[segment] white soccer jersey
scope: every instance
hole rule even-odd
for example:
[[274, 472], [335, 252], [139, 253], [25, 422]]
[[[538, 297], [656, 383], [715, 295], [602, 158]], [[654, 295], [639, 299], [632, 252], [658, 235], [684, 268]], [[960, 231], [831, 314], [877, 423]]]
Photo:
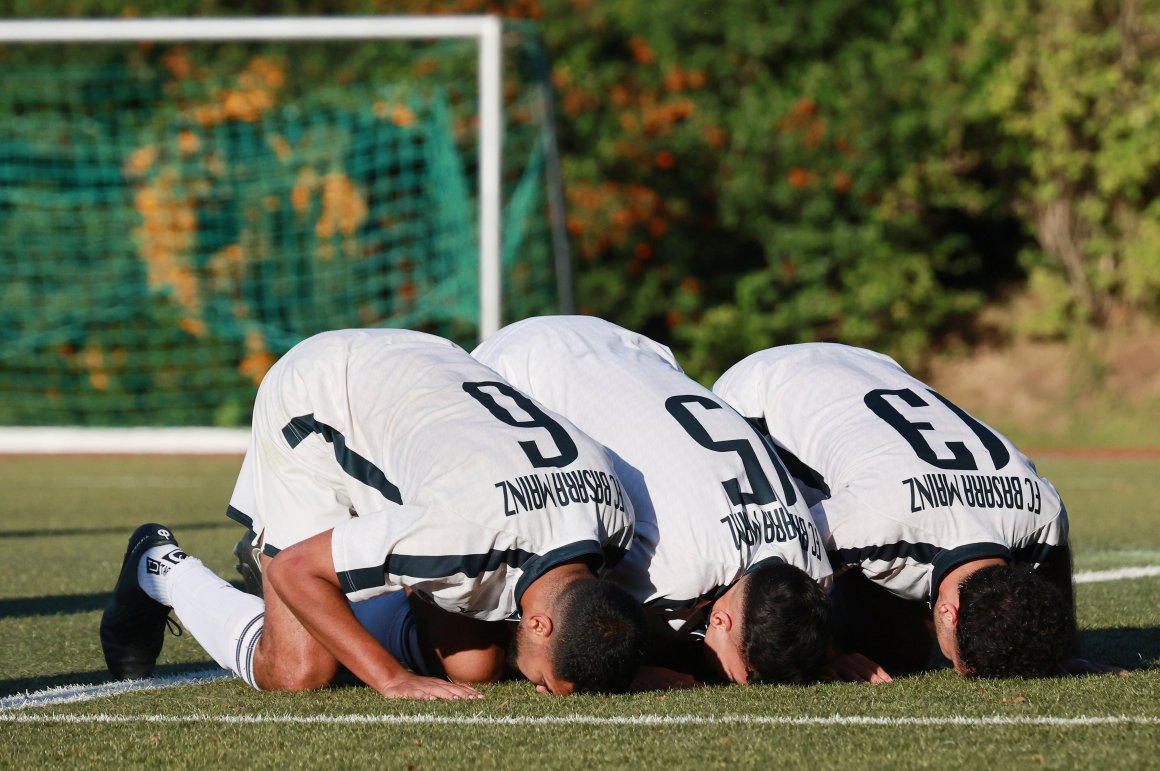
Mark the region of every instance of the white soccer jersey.
[[593, 317], [562, 316], [531, 319], [510, 325], [479, 346], [472, 354], [548, 407], [564, 415], [611, 451], [619, 477], [634, 504], [637, 529], [631, 551], [610, 575], [675, 629], [689, 631], [701, 620], [701, 609], [748, 571], [771, 559], [798, 566], [825, 584], [831, 572], [818, 533], [790, 477], [763, 438], [732, 409], [683, 373], [668, 348], [643, 336]]
[[904, 598], [932, 601], [943, 576], [954, 567], [977, 558], [998, 556], [1035, 566], [1050, 561], [1054, 547], [1067, 542], [1067, 516], [1057, 491], [1010, 441], [905, 372], [891, 357], [839, 344], [813, 343], [778, 347], [755, 353], [729, 369], [714, 386], [715, 392], [748, 418], [764, 421], [772, 438], [803, 462], [809, 469], [791, 468], [799, 478], [819, 473], [830, 496], [814, 506], [815, 520], [825, 536], [834, 569], [854, 565], [885, 588]]
[[267, 547], [275, 551], [333, 527], [333, 561], [344, 591], [354, 601], [408, 586], [442, 608], [486, 621], [512, 617], [525, 588], [546, 571], [566, 561], [585, 560], [598, 569], [619, 559], [632, 542], [632, 509], [617, 480], [607, 451], [566, 420], [543, 409], [452, 342], [413, 331], [370, 329], [327, 332], [302, 341], [277, 362], [263, 381], [255, 404], [252, 439], [231, 503], [230, 516], [265, 534]]

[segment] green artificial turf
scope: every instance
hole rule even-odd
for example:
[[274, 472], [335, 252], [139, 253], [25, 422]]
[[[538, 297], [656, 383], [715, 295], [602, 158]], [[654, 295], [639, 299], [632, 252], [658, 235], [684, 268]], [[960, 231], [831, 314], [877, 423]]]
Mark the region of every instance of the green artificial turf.
[[[1076, 598], [1085, 654], [1132, 670], [1128, 677], [1086, 676], [1037, 681], [968, 681], [946, 670], [900, 679], [889, 685], [825, 684], [807, 687], [736, 686], [612, 697], [546, 697], [519, 681], [485, 688], [485, 700], [449, 703], [388, 702], [366, 687], [344, 687], [309, 693], [259, 693], [231, 678], [39, 706], [14, 706], [16, 695], [108, 681], [96, 633], [101, 610], [115, 580], [128, 534], [143, 521], [171, 524], [184, 547], [226, 578], [234, 579], [231, 549], [241, 530], [224, 517], [238, 458], [156, 458], [2, 458], [0, 466], [0, 701], [0, 768], [645, 768], [1149, 768], [1160, 762], [1160, 576], [1079, 584]], [[1069, 503], [1077, 572], [1160, 564], [1160, 462], [1049, 460], [1039, 463]], [[166, 676], [216, 667], [189, 635], [167, 639], [157, 673]]]

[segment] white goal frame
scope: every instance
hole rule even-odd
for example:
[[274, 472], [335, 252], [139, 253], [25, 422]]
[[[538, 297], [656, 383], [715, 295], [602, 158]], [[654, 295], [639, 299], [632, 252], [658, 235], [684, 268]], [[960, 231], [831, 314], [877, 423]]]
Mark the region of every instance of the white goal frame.
[[[446, 16], [391, 16], [110, 19], [0, 21], [0, 44], [93, 44], [151, 42], [310, 41], [466, 38], [478, 41], [479, 140], [478, 196], [479, 204], [480, 302], [479, 339], [484, 339], [500, 329], [502, 314], [502, 284], [501, 229], [502, 205], [501, 164], [503, 143], [502, 66], [502, 20], [495, 16], [450, 15]], [[177, 428], [119, 429], [76, 428], [0, 428], [0, 454], [119, 453], [241, 454], [246, 450], [249, 434], [247, 429]]]

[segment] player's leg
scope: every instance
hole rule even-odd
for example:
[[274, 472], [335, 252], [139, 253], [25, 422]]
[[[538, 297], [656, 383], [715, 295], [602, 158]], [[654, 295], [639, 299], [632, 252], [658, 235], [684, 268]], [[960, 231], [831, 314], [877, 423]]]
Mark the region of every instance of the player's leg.
[[[167, 527], [147, 524], [133, 534], [113, 598], [100, 623], [102, 646], [111, 672], [118, 678], [148, 677], [161, 649], [166, 618], [171, 607], [183, 625], [218, 663], [234, 672], [252, 686], [267, 689], [296, 689], [317, 687], [328, 682], [336, 667], [332, 656], [311, 639], [278, 597], [262, 599], [238, 590], [181, 550]], [[268, 525], [258, 514], [269, 510], [280, 514], [262, 531], [282, 548], [350, 516], [335, 499], [333, 480], [322, 478], [313, 456], [302, 452], [270, 472], [266, 452], [279, 452], [276, 443], [254, 443], [248, 452], [227, 514], [251, 528]], [[264, 489], [268, 505], [259, 505], [254, 490]], [[276, 665], [277, 654], [292, 657], [293, 664]], [[264, 660], [259, 651], [273, 652]]]
[[344, 475], [335, 458], [335, 448], [319, 434], [301, 429], [294, 416], [311, 415], [316, 411], [315, 396], [326, 404], [326, 395], [311, 394], [294, 374], [304, 355], [300, 352], [283, 358], [263, 381], [256, 400], [252, 420], [252, 439], [230, 500], [228, 515], [258, 535], [261, 562], [253, 565], [254, 547], [250, 547], [251, 566], [260, 576], [247, 576], [248, 585], [258, 579], [265, 605], [264, 630], [247, 653], [252, 659], [253, 684], [264, 690], [302, 690], [322, 687], [331, 683], [339, 666], [331, 653], [311, 636], [270, 583], [267, 569], [272, 559], [283, 549], [319, 534], [350, 518], [350, 503], [344, 501]]
[[[385, 593], [368, 600], [350, 603], [356, 618], [394, 658], [410, 671], [425, 676], [441, 677], [445, 674], [433, 654], [428, 658], [419, 639], [414, 617], [408, 605], [407, 591]], [[248, 529], [233, 551], [238, 563], [235, 569], [243, 577], [246, 592], [261, 598], [263, 594], [262, 546], [260, 537]], [[358, 681], [340, 665], [335, 682], [350, 684]]]
[[[122, 624], [112, 631], [125, 630], [131, 640], [147, 628], [150, 639], [160, 637], [167, 608], [172, 608], [181, 623], [216, 662], [232, 671], [251, 685], [262, 690], [301, 690], [321, 687], [331, 683], [338, 665], [331, 654], [310, 636], [267, 582], [264, 588], [265, 600], [239, 590], [219, 577], [196, 558], [187, 555], [180, 549], [167, 528], [146, 525], [165, 537], [153, 536], [158, 543], [139, 553], [135, 566], [136, 583], [148, 598], [138, 604], [153, 611], [148, 623]], [[105, 630], [115, 625], [102, 621], [102, 641], [118, 636]], [[161, 646], [158, 642], [147, 667], [151, 670]], [[119, 656], [113, 655], [109, 668], [117, 675], [113, 662]], [[110, 657], [111, 645], [105, 644], [106, 658]]]
[[892, 594], [868, 579], [859, 570], [851, 569], [834, 579], [831, 595], [836, 644], [843, 652], [864, 654], [892, 674], [912, 672], [927, 668], [936, 649], [930, 627], [930, 612], [924, 603], [904, 599]]
[[[168, 528], [151, 522], [137, 528], [131, 536], [112, 595], [102, 615], [99, 629], [101, 646], [109, 670], [113, 677], [120, 680], [145, 678], [151, 675], [162, 648], [170, 607], [145, 590], [149, 580], [149, 568], [143, 568], [147, 554], [168, 555], [175, 561], [185, 556]], [[173, 562], [154, 562], [149, 566], [155, 574], [163, 568], [167, 570]]]
[[100, 632], [103, 651], [111, 673], [118, 679], [130, 679], [150, 676], [161, 649], [166, 621], [171, 607], [190, 633], [217, 662], [253, 684], [249, 654], [263, 629], [263, 604], [260, 599], [237, 590], [179, 547], [170, 529], [158, 524], [146, 524], [137, 529], [132, 536], [112, 598], [102, 617]]
[[268, 568], [271, 557], [262, 555], [263, 594], [265, 605], [264, 630], [255, 644], [252, 656], [255, 686], [263, 690], [308, 690], [328, 686], [334, 679], [340, 665], [332, 654], [309, 633], [285, 603], [269, 581]]
[[218, 664], [232, 671], [253, 687], [259, 687], [254, 680], [252, 650], [263, 634], [265, 609], [262, 600], [235, 588], [195, 558], [191, 557], [178, 563], [148, 588], [150, 594], [173, 609], [179, 621]]

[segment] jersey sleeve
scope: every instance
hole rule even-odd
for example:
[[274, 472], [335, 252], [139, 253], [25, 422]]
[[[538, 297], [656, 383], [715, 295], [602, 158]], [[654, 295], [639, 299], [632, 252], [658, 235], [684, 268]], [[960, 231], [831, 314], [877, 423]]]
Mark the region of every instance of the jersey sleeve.
[[[1059, 514], [1030, 535], [1013, 546], [1012, 551], [1013, 561], [1019, 564], [1025, 564], [1035, 568], [1054, 563], [1057, 553], [1067, 546], [1069, 535], [1069, 522], [1066, 507], [1060, 499], [1059, 504]], [[1050, 485], [1045, 479], [1040, 481]]]
[[[340, 587], [351, 601], [360, 601], [407, 586], [443, 610], [485, 621], [501, 621], [517, 615], [523, 591], [548, 571], [567, 562], [583, 562], [598, 573], [624, 556], [633, 534], [631, 514], [607, 505], [577, 503], [572, 512], [565, 511], [548, 530], [534, 528], [530, 530], [495, 528], [464, 518], [447, 518], [417, 506], [401, 506], [350, 519], [333, 528], [332, 555]], [[602, 509], [607, 515], [597, 528], [588, 512]], [[585, 516], [566, 516], [583, 511]]]
[[[444, 519], [419, 507], [406, 506], [353, 518], [333, 529], [332, 554], [340, 586], [351, 601], [359, 601], [404, 587], [412, 588], [424, 599], [447, 611], [486, 621], [503, 620], [515, 614], [517, 607], [516, 590], [522, 568], [540, 557], [517, 539], [487, 529], [465, 519]], [[583, 544], [580, 548], [599, 552], [593, 544]]]
[[354, 517], [336, 526], [332, 534], [332, 554], [336, 574], [343, 592], [353, 601], [365, 600], [386, 592], [394, 591], [408, 585], [410, 576], [392, 571], [392, 557], [401, 543], [405, 543], [408, 533], [417, 527], [424, 512], [413, 507], [401, 507], [387, 514], [376, 514]]

